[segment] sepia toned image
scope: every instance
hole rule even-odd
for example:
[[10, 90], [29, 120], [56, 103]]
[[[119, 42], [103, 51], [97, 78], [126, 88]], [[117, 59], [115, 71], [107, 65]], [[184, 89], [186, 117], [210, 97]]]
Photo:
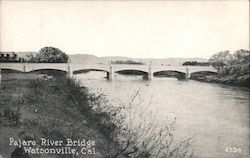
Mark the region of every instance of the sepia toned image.
[[0, 0], [0, 158], [250, 158], [250, 60], [249, 37], [249, 0], [244, 0], [165, 0], [154, 1], [150, 0], [45, 0]]

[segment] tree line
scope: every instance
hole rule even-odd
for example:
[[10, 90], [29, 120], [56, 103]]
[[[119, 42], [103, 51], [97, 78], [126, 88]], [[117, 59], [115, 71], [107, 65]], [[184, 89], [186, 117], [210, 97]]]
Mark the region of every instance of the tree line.
[[209, 62], [212, 63], [213, 67], [217, 69], [218, 71], [219, 77], [227, 77], [229, 76], [236, 79], [237, 78], [241, 76], [245, 76], [246, 78], [250, 78], [250, 51], [248, 50], [241, 49], [236, 51], [232, 54], [228, 50], [219, 52], [215, 54], [209, 58]]
[[0, 55], [0, 62], [4, 63], [7, 62], [15, 62], [13, 63], [20, 62], [24, 62], [25, 61], [24, 58], [20, 57], [18, 57], [18, 56], [15, 52], [5, 53], [1, 52]]
[[129, 60], [124, 60], [126, 61], [120, 60], [116, 60], [118, 61], [112, 61], [111, 64], [127, 64], [140, 65], [144, 65], [142, 64], [144, 63], [135, 61]]
[[212, 64], [209, 62], [204, 62], [190, 61], [186, 61], [181, 65], [186, 66], [186, 65], [195, 66], [209, 66]]
[[43, 47], [36, 55], [30, 54], [27, 55], [26, 58], [18, 57], [18, 56], [15, 52], [7, 53], [1, 53], [0, 56], [0, 62], [9, 62], [14, 63], [18, 62], [39, 63], [68, 63], [69, 59], [68, 55], [64, 52], [57, 48], [51, 47]]

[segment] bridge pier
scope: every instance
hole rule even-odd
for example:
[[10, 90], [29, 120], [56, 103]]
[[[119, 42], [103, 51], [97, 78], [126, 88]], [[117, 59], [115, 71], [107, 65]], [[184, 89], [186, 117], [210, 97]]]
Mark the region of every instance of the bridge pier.
[[23, 72], [26, 72], [26, 63], [24, 61], [23, 66]]
[[110, 65], [109, 70], [109, 72], [107, 72], [107, 80], [112, 80], [113, 78], [113, 74], [114, 74], [112, 65]]
[[74, 76], [73, 72], [69, 72], [68, 75], [70, 78]]
[[152, 80], [153, 78], [153, 73], [151, 65], [149, 67], [148, 76], [148, 80]]
[[189, 69], [190, 68], [186, 67], [186, 79], [189, 79], [190, 77]]
[[1, 85], [2, 78], [1, 67], [0, 68], [0, 83]]
[[69, 65], [68, 63], [67, 72], [68, 77], [73, 77], [73, 71], [71, 71], [70, 63]]

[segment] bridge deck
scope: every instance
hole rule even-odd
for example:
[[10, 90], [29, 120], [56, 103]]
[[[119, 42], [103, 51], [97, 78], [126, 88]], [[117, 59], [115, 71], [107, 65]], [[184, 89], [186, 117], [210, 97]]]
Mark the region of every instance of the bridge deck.
[[110, 80], [115, 72], [126, 70], [129, 70], [142, 71], [148, 74], [148, 75], [150, 79], [153, 77], [154, 73], [164, 71], [171, 71], [180, 72], [186, 74], [188, 79], [190, 75], [191, 74], [197, 72], [216, 72], [218, 71], [211, 66], [158, 66], [140, 65], [114, 64], [110, 65], [104, 64], [82, 64], [62, 63], [0, 63], [0, 69], [10, 69], [19, 71], [24, 72], [29, 72], [37, 70], [52, 69], [58, 70], [65, 71], [72, 75], [77, 71], [86, 70], [95, 70], [104, 71], [108, 73]]

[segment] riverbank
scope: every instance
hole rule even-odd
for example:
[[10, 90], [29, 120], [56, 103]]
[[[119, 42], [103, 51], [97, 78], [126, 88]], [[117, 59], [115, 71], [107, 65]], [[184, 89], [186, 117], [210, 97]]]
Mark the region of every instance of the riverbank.
[[218, 77], [215, 75], [210, 75], [206, 76], [191, 76], [191, 78], [190, 79], [202, 82], [211, 83], [215, 83], [228, 85], [232, 86], [249, 87], [250, 87], [250, 76], [248, 75], [240, 76], [236, 78], [237, 77], [232, 76], [222, 77]]
[[[44, 146], [40, 144], [41, 138], [45, 138], [51, 140], [65, 141], [68, 137], [73, 140], [86, 140], [95, 141], [94, 145], [91, 145], [90, 152], [88, 155], [81, 152], [84, 146], [69, 146], [73, 149], [79, 150], [79, 156], [75, 157], [95, 157], [100, 158], [119, 150], [114, 146], [115, 142], [111, 139], [109, 139], [108, 133], [112, 125], [109, 115], [93, 110], [93, 101], [97, 104], [102, 104], [95, 94], [91, 94], [85, 87], [81, 87], [78, 82], [72, 79], [64, 77], [58, 78], [44, 78], [40, 76], [40, 78], [36, 77], [32, 79], [23, 78], [23, 76], [17, 80], [12, 79], [18, 74], [12, 74], [9, 81], [5, 78], [0, 86], [0, 103], [1, 107], [0, 114], [1, 119], [0, 124], [0, 153], [3, 158], [7, 158], [16, 155], [16, 157], [54, 157], [56, 154], [40, 154], [30, 155], [22, 153], [22, 149], [16, 144], [11, 144], [10, 139], [12, 138], [16, 140], [31, 140], [36, 142], [35, 148], [58, 148], [64, 146], [48, 145]], [[112, 152], [108, 154], [107, 146], [115, 148]], [[63, 154], [59, 157], [68, 157], [71, 155]], [[106, 123], [101, 122], [105, 117]], [[32, 77], [30, 74], [28, 77]]]
[[[24, 158], [37, 157], [50, 158], [55, 157], [66, 158], [74, 156], [76, 158], [84, 157], [105, 158], [150, 158], [156, 155], [160, 158], [167, 157], [175, 157], [178, 155], [184, 158], [192, 157], [191, 146], [192, 137], [180, 142], [172, 142], [173, 137], [174, 127], [174, 122], [168, 124], [159, 131], [158, 125], [154, 123], [154, 118], [150, 118], [148, 114], [142, 111], [140, 106], [138, 111], [130, 111], [136, 106], [132, 103], [138, 93], [132, 97], [129, 105], [122, 104], [121, 106], [114, 105], [105, 98], [103, 94], [96, 94], [92, 93], [78, 81], [73, 78], [69, 78], [65, 76], [48, 77], [32, 75], [22, 74], [3, 74], [4, 79], [0, 86], [0, 155], [4, 158]], [[52, 148], [68, 147], [76, 150], [79, 154], [57, 154], [53, 153], [41, 154], [28, 154], [24, 152], [26, 145], [19, 142], [32, 141], [36, 143], [30, 147], [38, 148], [37, 150], [44, 153], [45, 149], [52, 150]], [[86, 145], [67, 145], [67, 139], [78, 141], [87, 141], [94, 142], [94, 145], [88, 145], [89, 150], [87, 154], [81, 153], [85, 151]], [[45, 138], [49, 144], [44, 145], [41, 141]], [[133, 118], [127, 117], [130, 113], [136, 113]], [[52, 143], [56, 141], [62, 142], [60, 146]], [[11, 140], [17, 140], [17, 143], [12, 142]], [[126, 122], [130, 120], [134, 120], [131, 122]], [[165, 143], [156, 143], [158, 142], [167, 142]], [[143, 133], [148, 130], [147, 134]]]

